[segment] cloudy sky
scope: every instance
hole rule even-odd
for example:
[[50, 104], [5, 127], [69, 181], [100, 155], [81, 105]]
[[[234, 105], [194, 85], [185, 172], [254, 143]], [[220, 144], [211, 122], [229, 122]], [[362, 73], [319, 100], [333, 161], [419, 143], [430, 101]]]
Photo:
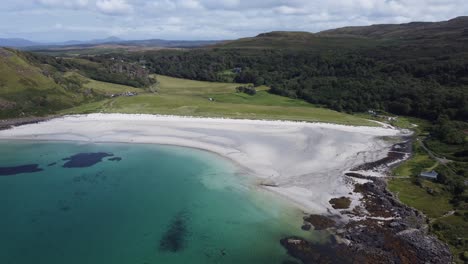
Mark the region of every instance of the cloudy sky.
[[327, 29], [351, 25], [366, 25], [378, 23], [400, 23], [414, 21], [440, 21], [463, 15], [468, 15], [468, 5], [465, 0], [258, 0], [1, 0], [0, 9], [0, 38], [20, 37], [38, 41], [84, 40], [114, 36], [126, 39], [146, 39], [153, 38], [194, 40], [199, 39], [231, 39], [248, 36], [253, 36], [259, 33], [276, 30], [290, 30], [315, 32]]

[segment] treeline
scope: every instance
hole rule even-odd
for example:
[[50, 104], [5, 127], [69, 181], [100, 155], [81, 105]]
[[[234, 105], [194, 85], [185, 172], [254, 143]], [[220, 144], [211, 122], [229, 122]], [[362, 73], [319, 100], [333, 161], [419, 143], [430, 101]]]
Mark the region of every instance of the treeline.
[[248, 50], [206, 49], [187, 51], [162, 51], [133, 55], [128, 59], [135, 60], [144, 58], [150, 71], [160, 74], [183, 78], [210, 81], [223, 81], [219, 73], [231, 69], [242, 69], [235, 74], [234, 81], [240, 83], [252, 83], [257, 86], [264, 85], [271, 87], [270, 93], [296, 98], [300, 98], [314, 104], [320, 104], [338, 111], [353, 112], [362, 112], [371, 109], [384, 111], [400, 115], [408, 115], [435, 121], [442, 114], [453, 120], [468, 120], [468, 53], [455, 50], [453, 54], [445, 51], [436, 57], [437, 49], [420, 50], [416, 47], [407, 47], [413, 51], [392, 47], [377, 47], [367, 50], [334, 51], [323, 54], [309, 53], [305, 51], [273, 50]]

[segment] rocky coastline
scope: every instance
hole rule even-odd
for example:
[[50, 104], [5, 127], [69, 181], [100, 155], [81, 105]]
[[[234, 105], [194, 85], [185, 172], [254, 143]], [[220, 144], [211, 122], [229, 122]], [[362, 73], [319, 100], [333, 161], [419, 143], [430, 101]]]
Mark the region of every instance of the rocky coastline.
[[57, 117], [58, 116], [48, 116], [44, 117], [28, 117], [20, 118], [8, 119], [0, 120], [0, 130], [6, 130], [16, 126], [26, 125], [29, 124], [33, 124], [50, 120]]
[[[299, 237], [284, 237], [280, 242], [290, 255], [305, 264], [314, 263], [314, 264], [331, 263], [344, 264], [353, 263], [393, 263], [412, 264], [423, 263], [427, 264], [452, 263], [453, 258], [447, 245], [428, 232], [427, 218], [420, 212], [401, 203], [387, 188], [386, 179], [391, 167], [395, 166], [410, 156], [411, 150], [411, 138], [405, 137], [403, 142], [393, 145], [387, 156], [377, 161], [363, 164], [352, 169], [344, 176], [354, 183], [354, 192], [360, 195], [361, 204], [353, 208], [343, 209], [338, 210], [339, 213], [331, 213], [327, 215], [309, 215], [304, 217], [303, 230], [326, 230], [332, 234], [329, 243], [316, 244]], [[376, 171], [380, 172], [387, 171], [386, 177], [374, 177]]]

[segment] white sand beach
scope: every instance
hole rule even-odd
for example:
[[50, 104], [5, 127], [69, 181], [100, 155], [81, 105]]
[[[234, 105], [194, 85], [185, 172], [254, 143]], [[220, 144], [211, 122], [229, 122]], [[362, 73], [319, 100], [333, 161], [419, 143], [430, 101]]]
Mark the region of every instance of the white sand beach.
[[386, 155], [391, 144], [381, 139], [382, 136], [397, 136], [402, 133], [396, 129], [373, 127], [356, 127], [331, 124], [279, 121], [243, 120], [212, 118], [199, 118], [171, 116], [115, 114], [91, 114], [85, 115], [67, 116], [40, 123], [21, 126], [6, 130], [0, 131], [0, 139], [53, 140], [65, 140], [95, 142], [120, 142], [165, 144], [196, 148], [214, 152], [239, 164], [250, 172], [259, 182], [278, 187], [264, 187], [288, 198], [309, 213], [325, 213], [333, 209], [328, 201], [333, 197], [349, 196], [353, 186], [345, 180], [343, 173], [356, 165], [380, 159]]

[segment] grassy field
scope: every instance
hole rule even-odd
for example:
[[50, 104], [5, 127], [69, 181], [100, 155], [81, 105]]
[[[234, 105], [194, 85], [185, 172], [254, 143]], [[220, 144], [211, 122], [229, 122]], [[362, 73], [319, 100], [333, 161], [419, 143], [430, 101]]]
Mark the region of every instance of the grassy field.
[[[420, 187], [411, 182], [411, 179], [405, 178], [401, 178], [399, 179], [394, 179], [389, 182], [389, 189], [393, 192], [397, 194], [399, 199], [404, 203], [421, 211], [431, 218], [436, 218], [442, 216], [451, 210], [453, 210], [453, 206], [449, 203], [450, 195], [438, 184], [423, 179]], [[434, 194], [429, 194], [428, 189], [434, 190]]]
[[[359, 125], [376, 126], [376, 124], [363, 118], [313, 106], [301, 100], [297, 100], [270, 94], [265, 91], [268, 87], [259, 87], [257, 94], [252, 96], [234, 92], [238, 84], [231, 83], [220, 83], [195, 81], [164, 76], [157, 76], [159, 83], [156, 94], [148, 92], [132, 97], [120, 97], [84, 105], [63, 111], [64, 114], [72, 114], [97, 112], [114, 113], [112, 112], [125, 113], [170, 114], [179, 115], [213, 117], [247, 118], [252, 119], [270, 119], [327, 122], [351, 125]], [[210, 97], [215, 101], [209, 101]]]

